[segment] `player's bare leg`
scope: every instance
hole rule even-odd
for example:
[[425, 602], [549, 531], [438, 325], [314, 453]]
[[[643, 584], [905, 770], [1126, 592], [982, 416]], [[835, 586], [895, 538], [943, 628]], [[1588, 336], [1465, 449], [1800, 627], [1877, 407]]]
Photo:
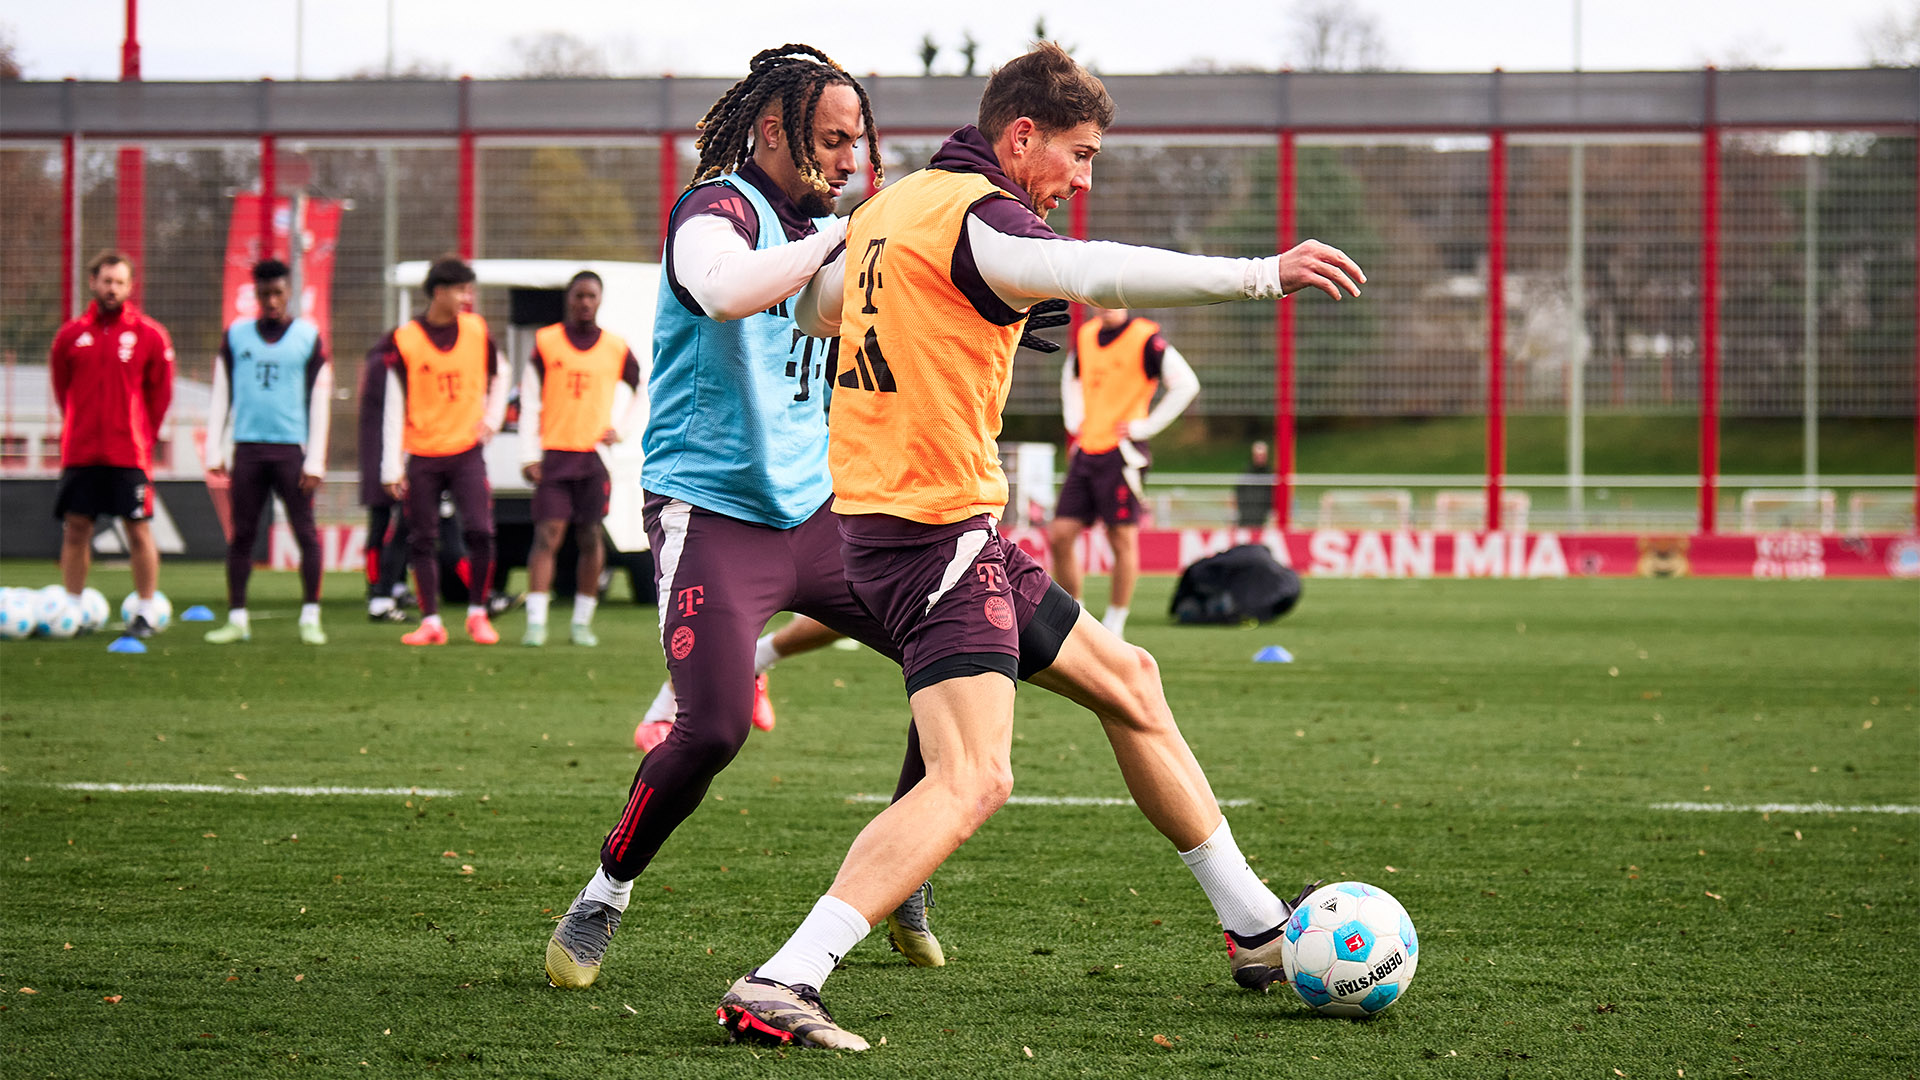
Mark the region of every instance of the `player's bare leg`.
[[600, 580], [604, 561], [604, 553], [601, 529], [598, 523], [576, 523], [574, 531], [578, 553], [576, 564], [576, 591], [569, 635], [573, 644], [588, 647], [598, 646], [598, 640], [591, 627], [593, 615], [597, 605]]
[[1114, 553], [1111, 588], [1107, 612], [1101, 621], [1116, 637], [1124, 638], [1124, 629], [1139, 570], [1139, 528], [1137, 524], [1108, 524], [1107, 537]]
[[1077, 556], [1076, 547], [1085, 527], [1083, 523], [1071, 518], [1057, 517], [1049, 523], [1048, 531], [1052, 560], [1050, 575], [1057, 584], [1076, 600], [1080, 600], [1083, 575]]
[[128, 521], [126, 525], [132, 575], [136, 591], [143, 601], [151, 600], [156, 590], [160, 559], [157, 544], [153, 538], [149, 521]]
[[522, 641], [522, 646], [537, 647], [545, 645], [547, 617], [557, 552], [565, 533], [567, 522], [561, 518], [536, 522], [534, 541], [528, 559], [528, 590], [524, 599], [527, 622]]
[[85, 588], [90, 569], [92, 540], [94, 529], [94, 519], [88, 515], [68, 513], [63, 516], [63, 530], [60, 563], [63, 584], [70, 595], [79, 595]]
[[1150, 822], [1172, 843], [1209, 897], [1226, 933], [1231, 974], [1242, 987], [1264, 990], [1283, 977], [1279, 956], [1284, 922], [1292, 910], [1253, 874], [1239, 850], [1204, 773], [1181, 734], [1165, 698], [1156, 661], [1146, 650], [1126, 644], [1083, 610], [1052, 665], [1029, 680], [1093, 711], [1102, 723], [1132, 797]]

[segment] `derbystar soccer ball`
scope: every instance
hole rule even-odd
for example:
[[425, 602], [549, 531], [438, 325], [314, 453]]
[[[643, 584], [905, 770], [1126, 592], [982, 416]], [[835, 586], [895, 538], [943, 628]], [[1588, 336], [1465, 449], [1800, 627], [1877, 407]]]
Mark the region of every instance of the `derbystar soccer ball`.
[[1318, 888], [1303, 901], [1285, 925], [1282, 961], [1286, 978], [1306, 1004], [1321, 1014], [1354, 1018], [1373, 1016], [1397, 1000], [1415, 975], [1419, 943], [1412, 923], [1402, 905], [1382, 889], [1359, 882], [1342, 882]]
[[33, 603], [34, 631], [51, 638], [60, 639], [72, 638], [78, 631], [80, 624], [80, 613], [61, 584], [47, 586], [35, 593]]
[[31, 635], [35, 628], [34, 600], [36, 595], [32, 590], [21, 588], [0, 589], [0, 639], [11, 640], [23, 639]]
[[[172, 614], [171, 603], [162, 591], [156, 590], [151, 605], [151, 621], [153, 631], [157, 633], [164, 630], [170, 625]], [[120, 613], [123, 624], [131, 625], [140, 599], [136, 590], [125, 598], [120, 606]]]
[[89, 586], [81, 593], [81, 629], [82, 633], [99, 631], [105, 627], [111, 614], [109, 603], [103, 594], [96, 588]]

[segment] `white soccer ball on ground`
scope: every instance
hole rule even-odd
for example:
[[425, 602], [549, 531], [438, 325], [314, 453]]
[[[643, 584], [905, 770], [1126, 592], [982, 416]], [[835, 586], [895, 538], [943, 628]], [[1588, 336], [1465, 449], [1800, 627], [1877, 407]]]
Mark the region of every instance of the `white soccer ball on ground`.
[[22, 588], [0, 588], [0, 639], [17, 640], [29, 637], [35, 630], [34, 591]]
[[111, 610], [108, 602], [103, 593], [96, 588], [89, 586], [81, 593], [81, 632], [94, 632], [103, 629], [110, 618]]
[[78, 631], [80, 624], [80, 612], [62, 585], [55, 584], [46, 586], [34, 594], [34, 631], [51, 638], [60, 639], [72, 638]]
[[1285, 925], [1281, 959], [1287, 981], [1309, 1007], [1325, 1015], [1359, 1018], [1375, 1015], [1401, 997], [1416, 972], [1419, 943], [1412, 923], [1403, 906], [1384, 890], [1360, 882], [1340, 882], [1317, 889], [1301, 903]]
[[[172, 616], [172, 605], [163, 592], [156, 590], [153, 597], [151, 607], [152, 630], [157, 633], [165, 630], [170, 624]], [[130, 627], [140, 600], [137, 591], [127, 595], [120, 606], [120, 614], [123, 622]]]

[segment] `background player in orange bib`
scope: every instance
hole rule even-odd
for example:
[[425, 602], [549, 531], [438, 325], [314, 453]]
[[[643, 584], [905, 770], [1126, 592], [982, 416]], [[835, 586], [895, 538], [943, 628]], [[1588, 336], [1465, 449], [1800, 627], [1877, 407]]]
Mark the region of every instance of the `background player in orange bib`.
[[[1080, 325], [1073, 353], [1063, 366], [1061, 386], [1064, 423], [1070, 438], [1070, 462], [1049, 531], [1054, 579], [1077, 600], [1081, 596], [1082, 570], [1074, 548], [1083, 530], [1098, 521], [1104, 523], [1114, 557], [1109, 604], [1101, 623], [1122, 639], [1139, 565], [1138, 532], [1144, 500], [1143, 480], [1151, 459], [1146, 443], [1179, 416], [1199, 392], [1199, 381], [1181, 354], [1161, 336], [1159, 324], [1119, 309], [1097, 309], [1097, 317]], [[1163, 386], [1165, 392], [1149, 412], [1154, 396]]]
[[854, 842], [832, 885], [780, 951], [724, 994], [719, 1009], [730, 1028], [836, 1048], [864, 1051], [867, 1041], [832, 1022], [818, 990], [838, 961], [1009, 798], [1015, 681], [1023, 678], [1086, 706], [1100, 719], [1134, 801], [1194, 874], [1228, 934], [1230, 971], [1240, 985], [1263, 989], [1280, 976], [1282, 929], [1290, 910], [1249, 868], [1164, 698], [1154, 658], [1102, 628], [996, 527], [1009, 491], [995, 449], [1022, 324], [1038, 303], [1059, 297], [1103, 307], [1196, 305], [1236, 299], [1272, 299], [1306, 286], [1358, 295], [1361, 270], [1341, 252], [1313, 240], [1266, 259], [1207, 258], [1127, 245], [1070, 241], [1047, 229], [1044, 214], [1092, 185], [1092, 163], [1114, 111], [1103, 85], [1050, 42], [1000, 68], [987, 82], [977, 122], [954, 133], [923, 170], [895, 182], [854, 211], [844, 257], [825, 267], [794, 300], [795, 317], [804, 333], [842, 333], [830, 426], [829, 456], [848, 587], [898, 644], [927, 775], [871, 822]]
[[382, 480], [391, 495], [405, 503], [410, 535], [411, 558], [423, 619], [420, 627], [400, 639], [407, 645], [443, 645], [449, 639], [439, 614], [439, 573], [435, 554], [441, 494], [450, 491], [466, 548], [469, 596], [466, 631], [474, 643], [492, 645], [500, 640], [488, 617], [487, 594], [492, 569], [493, 529], [491, 497], [482, 452], [504, 420], [508, 382], [484, 319], [472, 313], [475, 273], [463, 260], [448, 255], [432, 263], [423, 287], [430, 301], [427, 312], [390, 333], [375, 350], [387, 362], [388, 382], [384, 403]]
[[606, 515], [611, 484], [602, 449], [626, 438], [645, 414], [638, 362], [624, 339], [596, 325], [604, 285], [593, 271], [580, 271], [566, 286], [564, 322], [539, 329], [522, 381], [521, 443], [526, 459], [521, 471], [536, 487], [532, 501], [536, 532], [528, 563], [527, 624], [522, 645], [544, 646], [556, 552], [571, 521], [579, 551], [570, 637], [574, 644], [591, 647], [599, 644], [591, 629], [604, 555], [600, 526]]

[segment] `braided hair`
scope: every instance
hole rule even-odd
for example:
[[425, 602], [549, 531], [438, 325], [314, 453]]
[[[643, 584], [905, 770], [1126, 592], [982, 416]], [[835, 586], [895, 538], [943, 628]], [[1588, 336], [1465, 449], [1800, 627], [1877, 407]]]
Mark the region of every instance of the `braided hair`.
[[814, 116], [821, 93], [830, 85], [848, 85], [856, 92], [860, 105], [869, 158], [876, 184], [883, 176], [871, 106], [865, 88], [842, 67], [817, 48], [802, 44], [789, 44], [757, 53], [750, 62], [750, 73], [719, 98], [700, 123], [695, 145], [701, 159], [689, 187], [745, 165], [752, 153], [751, 137], [756, 123], [771, 100], [781, 101], [781, 119], [789, 153], [801, 177], [824, 199], [832, 199], [828, 183], [812, 153]]

